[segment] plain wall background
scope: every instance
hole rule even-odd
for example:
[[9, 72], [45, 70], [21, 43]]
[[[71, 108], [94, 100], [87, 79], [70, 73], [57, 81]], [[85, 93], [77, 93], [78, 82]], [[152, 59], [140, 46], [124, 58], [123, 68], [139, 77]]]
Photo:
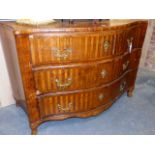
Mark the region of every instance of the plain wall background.
[[13, 98], [11, 85], [8, 73], [5, 59], [1, 43], [1, 39], [0, 41], [0, 105], [1, 107], [6, 106], [12, 104], [16, 103], [15, 102], [14, 98]]

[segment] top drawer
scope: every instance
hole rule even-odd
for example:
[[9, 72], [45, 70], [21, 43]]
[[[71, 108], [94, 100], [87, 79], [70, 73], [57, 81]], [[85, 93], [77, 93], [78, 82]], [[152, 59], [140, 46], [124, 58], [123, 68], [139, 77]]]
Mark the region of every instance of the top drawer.
[[[58, 63], [80, 62], [95, 60], [99, 60], [99, 59], [111, 57], [114, 53], [114, 49], [116, 48], [118, 53], [124, 51], [123, 52], [127, 50], [127, 33], [126, 31], [117, 31], [119, 32], [113, 31], [106, 31], [108, 32], [92, 33], [65, 33], [67, 34], [59, 33], [40, 33], [32, 35], [29, 36], [31, 48], [31, 53], [32, 63], [34, 66], [38, 65], [42, 65]], [[116, 37], [122, 39], [116, 40], [120, 42], [120, 41], [124, 40], [126, 43], [121, 45], [122, 44], [115, 43]]]

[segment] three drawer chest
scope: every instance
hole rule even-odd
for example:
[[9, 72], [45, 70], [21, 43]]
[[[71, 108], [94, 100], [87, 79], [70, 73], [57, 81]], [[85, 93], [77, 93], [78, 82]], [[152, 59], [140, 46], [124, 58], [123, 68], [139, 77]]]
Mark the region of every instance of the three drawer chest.
[[125, 91], [129, 97], [132, 96], [135, 84], [136, 76], [140, 58], [143, 43], [147, 26], [147, 21], [139, 20], [109, 20], [107, 21], [94, 22], [86, 21], [77, 21], [73, 23], [63, 22], [58, 21], [54, 23], [43, 25], [29, 25], [19, 24], [15, 22], [4, 22], [0, 24], [0, 32], [2, 43], [12, 85], [13, 93], [16, 103], [22, 107], [27, 113], [32, 134], [37, 134], [37, 127], [43, 122], [51, 120], [61, 120], [73, 117], [87, 117], [94, 116], [109, 108]]

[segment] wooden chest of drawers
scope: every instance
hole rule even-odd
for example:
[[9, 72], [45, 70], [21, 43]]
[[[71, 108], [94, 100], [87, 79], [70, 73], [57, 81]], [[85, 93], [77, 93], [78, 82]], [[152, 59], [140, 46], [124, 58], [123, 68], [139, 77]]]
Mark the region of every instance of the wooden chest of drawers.
[[146, 29], [147, 27], [147, 21], [119, 20], [114, 22], [108, 21], [94, 24], [89, 22], [77, 22], [73, 24], [63, 23], [64, 24], [58, 22], [44, 26], [38, 26], [20, 25], [13, 22], [1, 23], [1, 36], [6, 58], [9, 63], [8, 66], [14, 92], [14, 96], [18, 104], [24, 108], [28, 115], [30, 126], [32, 130], [32, 134], [36, 134], [38, 125], [49, 120], [62, 120], [71, 117], [87, 117], [99, 114], [101, 112], [110, 107], [117, 98], [125, 92], [127, 92], [128, 96], [132, 96], [139, 62]]

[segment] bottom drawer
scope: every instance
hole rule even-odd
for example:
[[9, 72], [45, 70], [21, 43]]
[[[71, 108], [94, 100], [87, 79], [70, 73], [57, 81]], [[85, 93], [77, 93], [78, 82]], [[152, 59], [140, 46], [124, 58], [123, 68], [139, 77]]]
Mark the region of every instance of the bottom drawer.
[[129, 73], [127, 74], [123, 77], [113, 84], [112, 84], [110, 89], [111, 93], [110, 91], [111, 96], [111, 100], [114, 100], [118, 97], [124, 92], [127, 90], [129, 82], [128, 81], [128, 77]]
[[57, 95], [42, 97], [38, 98], [40, 113], [42, 118], [52, 115], [59, 114], [71, 113], [78, 112], [82, 112], [90, 110], [95, 108], [99, 106], [108, 102], [110, 98], [109, 89], [108, 87], [103, 87], [105, 88], [100, 88], [83, 92], [81, 93], [72, 93], [64, 95]]

